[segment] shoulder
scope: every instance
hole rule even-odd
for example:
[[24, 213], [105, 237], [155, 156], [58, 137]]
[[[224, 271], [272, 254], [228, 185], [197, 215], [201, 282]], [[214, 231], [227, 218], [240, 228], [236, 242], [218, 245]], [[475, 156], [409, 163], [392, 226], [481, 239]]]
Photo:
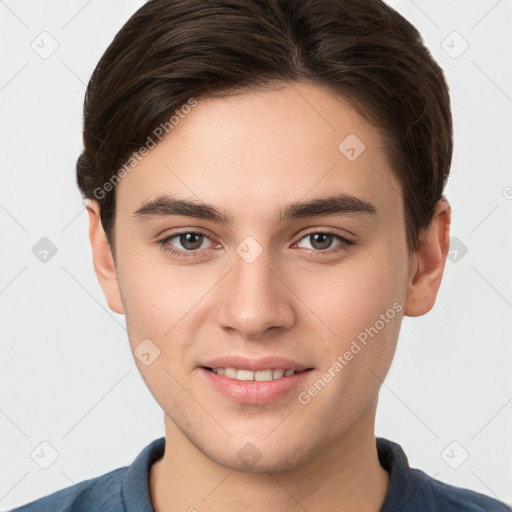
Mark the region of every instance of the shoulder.
[[417, 469], [412, 469], [413, 478], [418, 484], [418, 488], [434, 508], [428, 509], [450, 512], [511, 512], [511, 509], [504, 503], [488, 496], [469, 489], [454, 486], [435, 479], [429, 476], [422, 471]]
[[147, 512], [153, 510], [148, 482], [151, 465], [163, 455], [165, 448], [165, 437], [153, 441], [140, 452], [131, 465], [119, 468], [97, 477], [86, 480], [58, 491], [10, 511], [11, 512], [124, 512], [128, 509], [140, 512]]
[[124, 512], [124, 507], [122, 497], [122, 481], [128, 468], [124, 467], [112, 471], [100, 476], [86, 480], [60, 490], [31, 502], [11, 511], [12, 512], [99, 512], [105, 511], [114, 512]]
[[379, 458], [382, 467], [387, 470], [390, 475], [389, 489], [381, 512], [403, 512], [413, 510], [417, 512], [512, 512], [508, 506], [498, 500], [477, 492], [445, 483], [431, 477], [421, 470], [410, 467], [406, 456], [401, 446], [398, 444], [383, 438], [377, 438], [377, 446]]

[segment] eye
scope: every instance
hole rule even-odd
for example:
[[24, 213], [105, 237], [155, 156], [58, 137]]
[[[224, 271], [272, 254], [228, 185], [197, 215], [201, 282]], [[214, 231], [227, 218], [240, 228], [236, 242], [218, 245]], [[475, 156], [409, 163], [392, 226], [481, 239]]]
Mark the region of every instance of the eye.
[[[316, 252], [324, 252], [329, 254], [343, 250], [345, 250], [350, 246], [355, 245], [355, 242], [335, 233], [320, 231], [314, 231], [308, 233], [301, 238], [301, 240], [310, 240], [310, 247], [305, 249], [310, 249]], [[336, 239], [339, 243], [333, 247], [335, 249], [330, 249]]]
[[[197, 256], [198, 253], [208, 252], [209, 248], [202, 247], [205, 240], [209, 240], [208, 236], [199, 232], [186, 231], [188, 232], [175, 233], [158, 242], [164, 251], [169, 253], [174, 256], [185, 258]], [[177, 241], [184, 249], [176, 249], [174, 245], [170, 243], [172, 239], [177, 239]]]

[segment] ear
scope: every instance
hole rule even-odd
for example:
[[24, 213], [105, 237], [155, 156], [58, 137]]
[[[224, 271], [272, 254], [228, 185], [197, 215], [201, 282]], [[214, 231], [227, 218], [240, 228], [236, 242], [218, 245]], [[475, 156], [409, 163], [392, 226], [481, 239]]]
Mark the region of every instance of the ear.
[[101, 222], [99, 213], [100, 209], [98, 202], [87, 198], [85, 202], [89, 218], [89, 239], [91, 244], [93, 257], [93, 263], [96, 275], [107, 300], [109, 308], [113, 311], [120, 314], [124, 314], [124, 310], [119, 285], [117, 272], [111, 248], [109, 244]]
[[422, 233], [418, 248], [412, 256], [408, 281], [407, 293], [405, 301], [404, 315], [413, 317], [423, 315], [429, 312], [434, 305], [441, 282], [449, 248], [450, 238], [451, 208], [448, 202], [443, 198], [436, 205], [434, 216], [430, 224]]

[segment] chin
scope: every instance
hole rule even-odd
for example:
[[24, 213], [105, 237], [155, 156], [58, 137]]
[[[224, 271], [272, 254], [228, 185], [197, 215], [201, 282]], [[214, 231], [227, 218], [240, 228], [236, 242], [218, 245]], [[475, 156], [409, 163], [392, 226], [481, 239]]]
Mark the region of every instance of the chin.
[[308, 459], [308, 454], [304, 449], [300, 450], [283, 450], [282, 446], [277, 447], [267, 446], [258, 449], [252, 442], [248, 442], [231, 455], [227, 455], [225, 450], [219, 453], [204, 452], [207, 456], [222, 466], [228, 469], [240, 472], [260, 473], [267, 472], [278, 472], [292, 469]]

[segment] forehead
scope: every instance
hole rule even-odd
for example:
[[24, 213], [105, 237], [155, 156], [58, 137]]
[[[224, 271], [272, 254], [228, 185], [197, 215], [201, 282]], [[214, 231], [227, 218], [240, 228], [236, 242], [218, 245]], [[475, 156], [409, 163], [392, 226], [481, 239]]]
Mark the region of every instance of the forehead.
[[280, 89], [239, 93], [233, 96], [200, 100], [182, 116], [170, 131], [118, 184], [116, 192], [118, 214], [135, 211], [144, 201], [165, 194], [216, 205], [234, 214], [242, 222], [253, 219], [256, 212], [267, 212], [271, 218], [283, 203], [329, 194], [335, 191], [353, 195], [376, 205], [378, 210], [393, 215], [402, 214], [402, 201], [400, 187], [387, 161], [383, 141], [377, 131], [340, 98], [321, 87], [304, 84], [292, 84]]

